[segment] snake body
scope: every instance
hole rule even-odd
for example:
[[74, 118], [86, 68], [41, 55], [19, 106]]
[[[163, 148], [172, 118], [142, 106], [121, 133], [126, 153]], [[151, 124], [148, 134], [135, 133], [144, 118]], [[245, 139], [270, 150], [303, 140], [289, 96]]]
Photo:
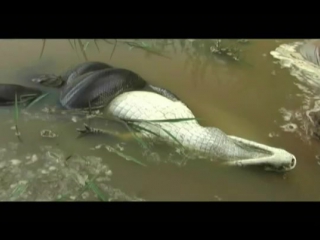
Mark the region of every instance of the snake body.
[[100, 107], [105, 105], [112, 99], [119, 94], [127, 91], [140, 90], [155, 92], [164, 96], [172, 100], [177, 101], [179, 97], [167, 90], [150, 84], [137, 74], [132, 71], [126, 69], [116, 68], [110, 65], [100, 62], [85, 62], [71, 68], [59, 76], [52, 74], [46, 74], [32, 80], [33, 81], [45, 86], [60, 88], [61, 89], [60, 102], [63, 107], [70, 109], [81, 109], [91, 107]]
[[71, 84], [73, 80], [82, 75], [87, 73], [104, 69], [111, 68], [112, 66], [102, 62], [86, 62], [79, 64], [69, 69], [60, 75], [50, 74], [45, 74], [36, 78], [32, 79], [33, 82], [35, 82], [39, 83], [44, 86], [59, 88], [66, 85]]
[[100, 107], [105, 105], [112, 99], [119, 94], [125, 91], [132, 91], [137, 89], [141, 89], [145, 87], [146, 83], [143, 79], [136, 74], [130, 71], [125, 69], [112, 68], [110, 69], [105, 69], [92, 72], [86, 73], [74, 79], [69, 83], [62, 88], [60, 98], [60, 103], [65, 107], [69, 109], [81, 109], [89, 107]]
[[39, 90], [35, 88], [14, 84], [13, 84], [4, 83], [0, 84], [0, 106], [11, 106], [15, 104], [15, 100], [17, 96], [17, 103], [21, 104], [26, 103], [27, 103], [38, 97], [43, 93]]

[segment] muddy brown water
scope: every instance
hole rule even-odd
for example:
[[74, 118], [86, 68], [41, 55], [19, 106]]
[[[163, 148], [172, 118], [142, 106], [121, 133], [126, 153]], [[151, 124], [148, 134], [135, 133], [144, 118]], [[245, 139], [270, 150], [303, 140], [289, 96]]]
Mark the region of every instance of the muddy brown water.
[[[150, 54], [140, 49], [131, 49], [123, 44], [118, 44], [110, 61], [113, 45], [99, 41], [100, 52], [96, 49], [94, 43], [89, 44], [86, 51], [89, 60], [105, 62], [115, 66], [129, 69], [138, 73], [151, 83], [167, 88], [179, 96], [202, 121], [202, 125], [218, 127], [228, 134], [250, 139], [273, 146], [286, 149], [297, 157], [297, 167], [292, 171], [284, 174], [267, 172], [261, 169], [246, 169], [218, 167], [210, 161], [198, 159], [181, 165], [168, 162], [164, 163], [151, 156], [146, 167], [127, 161], [104, 149], [93, 151], [89, 149], [100, 143], [119, 144], [120, 140], [111, 138], [106, 140], [99, 137], [92, 137], [75, 140], [78, 133], [74, 130], [82, 125], [68, 120], [51, 121], [37, 120], [20, 122], [19, 126], [24, 142], [19, 144], [21, 154], [33, 153], [37, 154], [40, 146], [48, 145], [57, 146], [68, 154], [88, 155], [100, 157], [110, 168], [113, 174], [110, 183], [114, 187], [120, 189], [127, 194], [148, 200], [201, 201], [237, 201], [242, 200], [257, 201], [269, 201], [320, 200], [320, 167], [315, 156], [319, 153], [319, 142], [306, 143], [293, 133], [283, 131], [280, 127], [283, 123], [282, 116], [278, 109], [285, 108], [295, 109], [301, 107], [301, 98], [294, 97], [301, 92], [294, 84], [296, 80], [286, 69], [282, 69], [268, 53], [281, 44], [292, 40], [251, 40], [246, 44], [236, 44], [243, 49], [245, 64], [235, 64], [209, 54], [195, 50], [190, 46], [182, 52], [177, 39], [173, 47], [171, 43], [166, 46], [167, 54], [170, 59]], [[48, 40], [41, 61], [39, 57], [42, 40], [0, 40], [0, 82], [13, 82], [26, 84], [34, 74], [53, 73], [59, 74], [71, 66], [84, 61], [83, 56], [71, 48], [67, 40]], [[10, 143], [19, 143], [10, 127], [10, 116], [4, 115], [2, 123], [0, 141], [1, 146]], [[45, 128], [54, 130], [60, 135], [57, 139], [43, 139], [39, 134], [40, 130]], [[135, 147], [129, 148], [132, 154], [141, 155], [141, 148]], [[159, 150], [165, 158], [170, 155], [169, 149], [164, 147]], [[199, 45], [207, 46], [209, 42], [197, 40]], [[196, 51], [192, 55], [189, 51]]]

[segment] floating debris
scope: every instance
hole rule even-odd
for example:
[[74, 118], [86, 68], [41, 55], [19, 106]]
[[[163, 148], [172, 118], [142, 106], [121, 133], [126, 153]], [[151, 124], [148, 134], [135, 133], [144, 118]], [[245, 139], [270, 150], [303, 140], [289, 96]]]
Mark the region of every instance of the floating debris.
[[52, 166], [50, 166], [49, 169], [49, 171], [53, 171], [57, 169], [56, 167]]
[[288, 132], [294, 132], [296, 131], [298, 127], [297, 124], [291, 123], [287, 124], [286, 124], [280, 127], [285, 131]]
[[212, 53], [213, 53], [226, 56], [236, 61], [239, 61], [240, 59], [239, 57], [240, 53], [240, 49], [233, 47], [223, 47], [221, 44], [221, 39], [218, 39], [213, 46], [210, 47], [211, 54]]
[[74, 115], [71, 119], [75, 124], [78, 120], [79, 119], [75, 116]]
[[[14, 150], [16, 145], [9, 142], [4, 146], [0, 146], [0, 176], [1, 182], [0, 201], [82, 201], [135, 201], [140, 200], [133, 196], [129, 196], [121, 191], [117, 190], [110, 186], [110, 182], [113, 175], [112, 171], [106, 163], [101, 157], [91, 156], [79, 156], [72, 154], [73, 157], [66, 162], [66, 158], [70, 156], [70, 152], [65, 152], [53, 145], [44, 145], [39, 146], [40, 152], [35, 153], [31, 152], [21, 155], [21, 152], [12, 151], [12, 147]], [[33, 165], [27, 164], [33, 162], [37, 163]]]
[[142, 153], [143, 157], [147, 159], [145, 160], [156, 163], [160, 163], [161, 159], [160, 155], [158, 153], [150, 151], [149, 149], [145, 149]]
[[41, 170], [41, 173], [44, 174], [48, 174], [49, 172], [45, 170]]
[[6, 162], [4, 161], [2, 162], [0, 162], [0, 169], [4, 168], [6, 166]]
[[87, 191], [83, 193], [82, 193], [81, 197], [82, 195], [82, 199], [84, 199], [84, 200], [88, 198], [90, 195], [88, 191]]
[[113, 173], [112, 172], [111, 170], [107, 170], [106, 173], [107, 176], [110, 177], [111, 177]]
[[247, 39], [238, 39], [237, 42], [240, 43], [245, 44], [249, 43], [249, 40]]
[[11, 165], [19, 165], [21, 162], [22, 161], [17, 159], [13, 159], [9, 161], [13, 164]]
[[108, 151], [112, 153], [116, 153], [119, 156], [128, 161], [131, 161], [145, 167], [148, 165], [145, 164], [133, 157], [125, 154], [121, 152], [110, 146], [105, 146], [105, 147]]
[[71, 196], [69, 197], [71, 200], [75, 200], [76, 198], [76, 196]]
[[89, 119], [94, 118], [98, 116], [102, 116], [104, 114], [99, 110], [97, 110], [95, 111], [90, 112], [92, 113], [88, 112], [87, 116], [86, 114], [86, 119]]
[[103, 144], [99, 144], [99, 145], [94, 146], [96, 147], [91, 148], [91, 150], [97, 150], [101, 149], [104, 145]]
[[119, 151], [123, 151], [124, 149], [124, 147], [119, 144], [117, 144], [116, 147]]
[[41, 111], [47, 113], [55, 113], [56, 112], [56, 108], [54, 107], [52, 107], [48, 108], [50, 107], [46, 107], [41, 110]]
[[222, 201], [222, 198], [217, 195], [215, 195], [214, 198], [218, 201]]
[[38, 156], [35, 154], [31, 155], [33, 156], [26, 156], [26, 159], [29, 160], [31, 160], [25, 163], [26, 164], [28, 164], [26, 165], [34, 163], [37, 161], [38, 161]]
[[40, 134], [42, 137], [49, 138], [55, 138], [59, 136], [50, 130], [45, 129], [41, 131]]
[[279, 134], [274, 132], [269, 133], [268, 135], [270, 138], [279, 137]]
[[289, 121], [291, 120], [293, 116], [293, 112], [284, 108], [280, 108], [282, 109], [279, 109], [279, 111], [283, 116], [284, 121]]

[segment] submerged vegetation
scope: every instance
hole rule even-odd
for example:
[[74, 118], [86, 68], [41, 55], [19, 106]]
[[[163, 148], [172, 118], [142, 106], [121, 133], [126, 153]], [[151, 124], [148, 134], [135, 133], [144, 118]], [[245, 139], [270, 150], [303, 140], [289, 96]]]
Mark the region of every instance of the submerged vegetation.
[[[243, 51], [244, 44], [248, 44], [250, 40], [244, 39], [236, 39], [232, 40], [226, 39], [182, 39], [178, 40], [168, 39], [163, 39], [147, 40], [143, 39], [121, 40], [117, 39], [113, 40], [107, 39], [94, 39], [90, 40], [72, 39], [67, 39], [72, 49], [76, 51], [79, 57], [79, 50], [84, 60], [89, 61], [89, 59], [86, 52], [89, 45], [93, 44], [100, 53], [99, 45], [102, 42], [113, 45], [112, 51], [109, 58], [110, 60], [115, 52], [118, 45], [119, 44], [128, 46], [128, 50], [139, 49], [144, 51], [149, 55], [154, 55], [166, 58], [171, 59], [169, 52], [177, 53], [177, 51], [187, 54], [189, 58], [196, 59], [202, 57], [210, 59], [215, 54], [225, 57], [226, 59], [238, 61], [243, 60], [243, 56], [241, 54]], [[46, 44], [46, 41], [44, 38], [40, 54], [40, 59], [43, 55]]]
[[15, 95], [14, 115], [15, 129], [15, 133], [19, 140], [22, 141], [20, 137], [20, 133], [18, 127], [19, 110], [18, 103], [17, 92]]

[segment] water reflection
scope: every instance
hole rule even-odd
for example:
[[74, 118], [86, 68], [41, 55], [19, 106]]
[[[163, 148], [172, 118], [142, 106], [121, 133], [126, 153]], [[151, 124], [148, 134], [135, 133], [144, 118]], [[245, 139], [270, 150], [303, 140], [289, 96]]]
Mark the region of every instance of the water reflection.
[[210, 67], [212, 71], [216, 71], [215, 64], [218, 64], [224, 66], [238, 62], [245, 65], [249, 63], [246, 61], [244, 51], [249, 46], [249, 41], [245, 39], [238, 39], [234, 40], [224, 39], [181, 39], [177, 40], [173, 39], [147, 39], [116, 40], [104, 39], [84, 40], [80, 40], [68, 40], [72, 49], [77, 52], [78, 57], [81, 56], [85, 60], [90, 60], [90, 56], [86, 52], [95, 48], [100, 52], [101, 44], [108, 44], [112, 45], [112, 51], [110, 54], [110, 61], [116, 50], [117, 52], [117, 47], [126, 46], [129, 51], [136, 49], [141, 50], [145, 52], [145, 57], [150, 60], [152, 56], [165, 57], [163, 58], [172, 59], [173, 55], [179, 55], [183, 54], [185, 57], [185, 64], [184, 62], [185, 69], [191, 68], [192, 78], [202, 80], [206, 74], [207, 68]]

